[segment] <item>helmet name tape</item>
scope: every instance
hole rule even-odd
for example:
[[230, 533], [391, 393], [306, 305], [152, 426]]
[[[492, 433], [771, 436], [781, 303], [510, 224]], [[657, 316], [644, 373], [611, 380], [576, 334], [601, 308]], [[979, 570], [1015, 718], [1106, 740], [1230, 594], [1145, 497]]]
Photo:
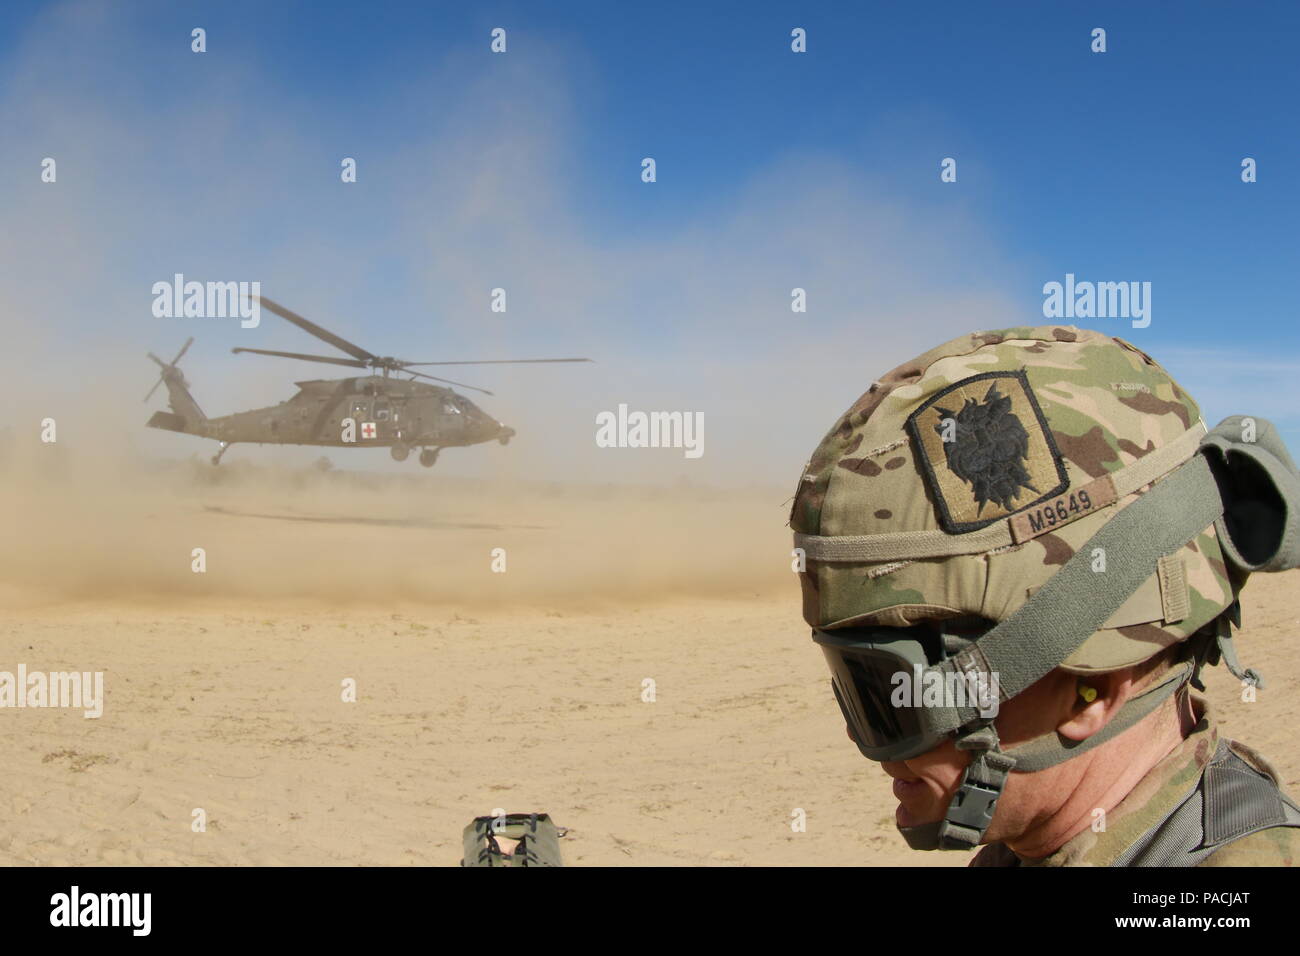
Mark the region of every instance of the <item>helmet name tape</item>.
[[1008, 520], [1013, 542], [1017, 544], [1056, 530], [1065, 525], [1114, 503], [1118, 498], [1113, 480], [1110, 475], [1104, 475], [1074, 490], [1069, 491], [1028, 510], [1015, 515]]

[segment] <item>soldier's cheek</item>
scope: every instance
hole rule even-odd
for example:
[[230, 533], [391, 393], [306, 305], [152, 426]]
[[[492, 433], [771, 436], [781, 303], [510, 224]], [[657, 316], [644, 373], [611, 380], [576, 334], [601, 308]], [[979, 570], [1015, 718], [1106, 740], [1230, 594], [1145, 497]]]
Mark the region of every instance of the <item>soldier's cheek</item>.
[[963, 772], [970, 760], [970, 752], [958, 750], [949, 739], [941, 745], [917, 757], [904, 761], [908, 773], [899, 775], [922, 778], [931, 783], [937, 795], [951, 795], [955, 792]]

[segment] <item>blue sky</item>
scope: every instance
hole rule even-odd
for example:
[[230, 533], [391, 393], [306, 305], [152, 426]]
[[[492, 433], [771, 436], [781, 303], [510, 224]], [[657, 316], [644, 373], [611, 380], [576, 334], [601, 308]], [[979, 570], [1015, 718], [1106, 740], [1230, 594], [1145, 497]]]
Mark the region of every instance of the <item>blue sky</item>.
[[[190, 333], [201, 339], [186, 364], [200, 398], [213, 414], [286, 398], [286, 383], [321, 368], [229, 355], [230, 344], [312, 351], [304, 335], [265, 320], [255, 339], [231, 326], [168, 328], [148, 313], [148, 285], [179, 270], [197, 278], [260, 278], [264, 292], [375, 351], [433, 359], [588, 353], [598, 369], [505, 369], [452, 375], [501, 391], [490, 411], [548, 437], [528, 460], [536, 474], [563, 475], [590, 452], [592, 414], [621, 402], [705, 409], [719, 452], [710, 466], [661, 455], [652, 468], [601, 458], [607, 476], [792, 477], [823, 430], [884, 369], [970, 329], [1042, 322], [1042, 283], [1064, 278], [1152, 283], [1152, 325], [1140, 330], [1117, 318], [1080, 321], [1131, 340], [1163, 362], [1204, 403], [1207, 419], [1244, 411], [1277, 419], [1293, 445], [1300, 443], [1300, 311], [1296, 307], [1300, 58], [1294, 54], [1300, 11], [1296, 4], [1124, 3], [718, 3], [331, 4], [225, 2], [174, 4], [7, 4], [0, 13], [1, 200], [8, 209], [0, 294], [11, 314], [38, 315], [23, 371], [79, 362], [85, 378], [115, 379], [145, 349], [172, 351]], [[488, 288], [500, 284], [513, 296], [509, 320], [483, 315]], [[28, 172], [47, 154], [60, 160], [57, 196]], [[811, 312], [797, 321], [788, 313], [790, 287], [808, 287]], [[504, 456], [452, 462], [451, 470], [503, 467]], [[339, 183], [340, 157], [358, 159], [359, 182]], [[508, 30], [508, 53], [488, 52], [490, 29]], [[191, 27], [207, 29], [208, 53], [190, 52]], [[791, 28], [807, 29], [808, 53], [790, 53]], [[640, 182], [641, 157], [657, 159], [658, 183]], [[958, 182], [939, 182], [941, 158], [957, 159]], [[1257, 159], [1258, 183], [1241, 183], [1240, 161]], [[1089, 51], [1092, 28], [1107, 30], [1107, 53]]]

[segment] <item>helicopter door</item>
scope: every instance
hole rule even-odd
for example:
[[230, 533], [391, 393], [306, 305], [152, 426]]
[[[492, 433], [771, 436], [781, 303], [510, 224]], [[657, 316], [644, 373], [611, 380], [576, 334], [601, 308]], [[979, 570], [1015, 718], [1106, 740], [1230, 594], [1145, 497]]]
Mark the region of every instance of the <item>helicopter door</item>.
[[438, 429], [441, 440], [447, 443], [454, 443], [462, 437], [465, 429], [465, 415], [455, 397], [449, 396], [442, 400], [438, 422]]
[[404, 415], [405, 402], [400, 397], [392, 400], [391, 405], [391, 415], [389, 422], [393, 437], [400, 440], [406, 435], [410, 435], [411, 431]]
[[381, 397], [374, 400], [372, 408], [372, 413], [378, 436], [384, 438], [397, 437], [393, 422], [395, 417], [391, 402], [385, 397]]
[[357, 443], [365, 443], [378, 437], [377, 424], [372, 414], [372, 404], [370, 400], [365, 398], [353, 398], [350, 416], [355, 424]]

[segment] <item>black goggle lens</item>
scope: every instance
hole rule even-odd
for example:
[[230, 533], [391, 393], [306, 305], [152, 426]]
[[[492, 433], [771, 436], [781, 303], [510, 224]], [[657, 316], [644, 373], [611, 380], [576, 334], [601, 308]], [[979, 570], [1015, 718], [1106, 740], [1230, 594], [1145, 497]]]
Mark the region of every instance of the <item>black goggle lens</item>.
[[846, 720], [860, 747], [879, 748], [919, 735], [921, 726], [917, 709], [910, 707], [896, 707], [889, 701], [894, 687], [894, 675], [902, 670], [910, 676], [911, 670], [902, 659], [892, 654], [863, 650], [852, 650], [822, 645], [822, 650], [832, 674], [832, 686]]
[[833, 690], [849, 728], [861, 752], [869, 759], [880, 761], [903, 759], [926, 751], [940, 741], [929, 739], [922, 719], [923, 705], [906, 694], [907, 706], [898, 706], [891, 700], [902, 679], [911, 682], [916, 664], [936, 665], [946, 657], [943, 634], [929, 625], [909, 628], [841, 629], [831, 632], [815, 630], [813, 636], [821, 648], [831, 670]]

